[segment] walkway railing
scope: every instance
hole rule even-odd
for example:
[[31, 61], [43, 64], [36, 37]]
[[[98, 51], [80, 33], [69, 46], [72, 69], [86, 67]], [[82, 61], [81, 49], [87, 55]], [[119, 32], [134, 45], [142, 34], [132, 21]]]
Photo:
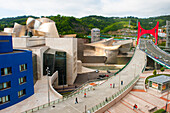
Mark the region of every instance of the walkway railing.
[[[49, 107], [47, 106], [52, 106], [53, 105], [64, 101], [70, 98], [75, 97], [75, 96], [85, 92], [87, 92], [93, 89], [95, 89], [95, 86], [91, 86], [85, 89], [79, 90], [78, 92], [71, 94], [67, 96], [65, 96], [61, 99], [58, 99], [54, 101], [52, 101], [49, 103], [44, 104], [31, 109], [24, 112], [22, 113], [28, 113], [35, 112], [44, 108]], [[97, 86], [100, 84], [95, 85]]]
[[107, 101], [105, 100], [102, 102], [87, 110], [86, 113], [90, 113], [89, 112], [91, 113], [96, 111], [108, 104], [110, 102], [114, 101], [114, 99], [115, 99], [125, 92], [127, 89], [128, 91], [128, 87], [129, 88], [135, 83], [136, 83], [139, 78], [139, 75], [137, 76], [127, 85], [117, 92], [111, 96], [112, 97], [107, 98]]

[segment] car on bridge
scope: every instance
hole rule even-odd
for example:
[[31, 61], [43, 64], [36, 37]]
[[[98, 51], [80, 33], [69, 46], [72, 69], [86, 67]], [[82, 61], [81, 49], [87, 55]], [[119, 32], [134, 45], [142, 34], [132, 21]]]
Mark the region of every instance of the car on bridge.
[[156, 59], [159, 59], [157, 58], [159, 57], [155, 56]]
[[159, 59], [162, 59], [162, 56], [159, 56]]

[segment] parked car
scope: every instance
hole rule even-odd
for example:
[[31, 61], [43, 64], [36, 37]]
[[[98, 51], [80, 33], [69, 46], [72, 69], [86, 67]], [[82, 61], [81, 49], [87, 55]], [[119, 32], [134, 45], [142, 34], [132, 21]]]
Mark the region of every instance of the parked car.
[[97, 73], [99, 73], [99, 70], [94, 71]]
[[100, 75], [98, 76], [104, 78], [106, 76], [104, 75]]
[[108, 69], [107, 72], [107, 73], [111, 73]]
[[107, 77], [109, 77], [109, 75], [104, 75]]

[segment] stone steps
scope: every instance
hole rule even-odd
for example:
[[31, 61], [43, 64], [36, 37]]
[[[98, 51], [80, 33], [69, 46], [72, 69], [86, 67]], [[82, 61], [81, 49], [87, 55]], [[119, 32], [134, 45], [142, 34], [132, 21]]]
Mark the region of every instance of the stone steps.
[[145, 85], [144, 87], [145, 84], [144, 83], [145, 78], [139, 78], [139, 79], [133, 88], [134, 89], [144, 90]]

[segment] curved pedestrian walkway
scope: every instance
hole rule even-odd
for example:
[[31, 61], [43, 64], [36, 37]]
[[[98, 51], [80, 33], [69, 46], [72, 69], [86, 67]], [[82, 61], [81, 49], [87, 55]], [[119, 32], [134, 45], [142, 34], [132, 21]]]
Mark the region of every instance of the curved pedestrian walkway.
[[[46, 112], [54, 113], [58, 112], [59, 113], [80, 113], [85, 112], [85, 107], [86, 109], [86, 110], [98, 104], [106, 99], [106, 97], [110, 97], [111, 96], [115, 93], [119, 91], [118, 90], [122, 88], [132, 81], [136, 76], [141, 74], [144, 67], [145, 67], [146, 61], [146, 54], [143, 52], [138, 49], [140, 48], [137, 48], [133, 57], [129, 64], [120, 72], [115, 76], [112, 77], [106, 81], [106, 82], [99, 86], [95, 87], [95, 90], [88, 91], [87, 94], [86, 92], [87, 97], [84, 97], [84, 94], [80, 94], [76, 96], [68, 99], [64, 101], [59, 103], [52, 106], [47, 107], [37, 111], [39, 113], [48, 113]], [[113, 83], [115, 84], [115, 88], [110, 88], [110, 84], [114, 84]], [[78, 104], [75, 104], [75, 99], [77, 96], [78, 102]], [[123, 85], [120, 85], [121, 82], [119, 81], [123, 81]]]
[[[156, 109], [161, 109], [161, 108], [165, 109], [166, 104], [167, 100], [167, 97], [168, 93], [167, 92], [163, 93], [162, 94], [154, 90], [148, 89], [147, 89], [146, 93], [145, 91], [137, 90], [133, 90], [129, 93], [120, 101], [104, 112], [105, 113], [149, 113], [148, 109], [149, 110], [153, 108], [156, 107], [158, 108]], [[145, 78], [151, 75], [153, 75], [153, 71], [146, 71], [139, 76]], [[163, 72], [159, 72], [159, 73], [168, 74], [170, 73], [170, 70], [168, 69]], [[133, 110], [133, 108], [134, 104], [137, 104], [138, 108], [137, 110]], [[170, 109], [169, 104], [168, 103], [168, 107], [167, 109], [169, 113]], [[170, 101], [170, 97], [169, 96], [168, 101]]]

